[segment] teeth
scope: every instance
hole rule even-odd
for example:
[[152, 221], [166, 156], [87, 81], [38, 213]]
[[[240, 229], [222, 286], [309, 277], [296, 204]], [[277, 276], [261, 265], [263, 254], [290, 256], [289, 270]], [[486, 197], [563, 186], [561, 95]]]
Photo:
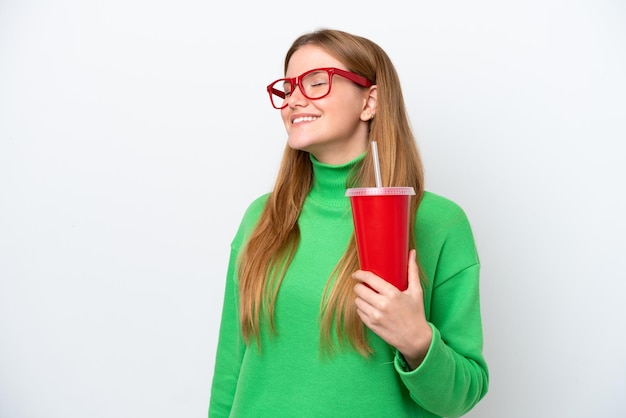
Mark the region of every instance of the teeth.
[[308, 121], [312, 121], [318, 118], [314, 117], [311, 117], [308, 116], [304, 117], [298, 117], [293, 120], [294, 125], [296, 123]]

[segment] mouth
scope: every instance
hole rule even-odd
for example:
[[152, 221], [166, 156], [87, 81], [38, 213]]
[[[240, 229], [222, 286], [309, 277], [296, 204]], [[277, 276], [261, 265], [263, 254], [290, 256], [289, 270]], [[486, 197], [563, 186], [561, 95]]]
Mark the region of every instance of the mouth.
[[307, 116], [299, 116], [301, 117], [297, 117], [292, 120], [292, 124], [296, 124], [306, 122], [310, 122], [320, 118], [319, 117]]

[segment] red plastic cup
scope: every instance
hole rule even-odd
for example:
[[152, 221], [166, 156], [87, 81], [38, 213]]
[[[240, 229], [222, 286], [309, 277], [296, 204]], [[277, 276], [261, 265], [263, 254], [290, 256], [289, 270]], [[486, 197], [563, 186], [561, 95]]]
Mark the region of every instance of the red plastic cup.
[[416, 193], [412, 187], [373, 187], [369, 188], [351, 188], [346, 190], [346, 196], [350, 197], [360, 266], [362, 270], [370, 271], [394, 285], [400, 290], [406, 290], [408, 283], [409, 221], [410, 199]]

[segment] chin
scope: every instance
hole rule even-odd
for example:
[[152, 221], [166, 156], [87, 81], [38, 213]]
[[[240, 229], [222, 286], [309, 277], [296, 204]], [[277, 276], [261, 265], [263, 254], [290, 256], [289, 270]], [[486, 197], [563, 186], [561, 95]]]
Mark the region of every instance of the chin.
[[310, 141], [294, 139], [293, 138], [289, 138], [287, 142], [288, 146], [293, 149], [302, 151], [311, 152], [312, 149], [315, 148], [315, 144], [312, 144]]

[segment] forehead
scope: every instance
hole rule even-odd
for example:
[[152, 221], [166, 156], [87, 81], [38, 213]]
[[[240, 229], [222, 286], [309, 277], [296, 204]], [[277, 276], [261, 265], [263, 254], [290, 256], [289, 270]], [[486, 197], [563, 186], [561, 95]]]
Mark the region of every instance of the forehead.
[[336, 58], [331, 55], [322, 48], [315, 45], [305, 45], [296, 50], [291, 57], [287, 67], [286, 77], [295, 77], [313, 68], [332, 67], [336, 67], [342, 69], [346, 69], [345, 65]]

